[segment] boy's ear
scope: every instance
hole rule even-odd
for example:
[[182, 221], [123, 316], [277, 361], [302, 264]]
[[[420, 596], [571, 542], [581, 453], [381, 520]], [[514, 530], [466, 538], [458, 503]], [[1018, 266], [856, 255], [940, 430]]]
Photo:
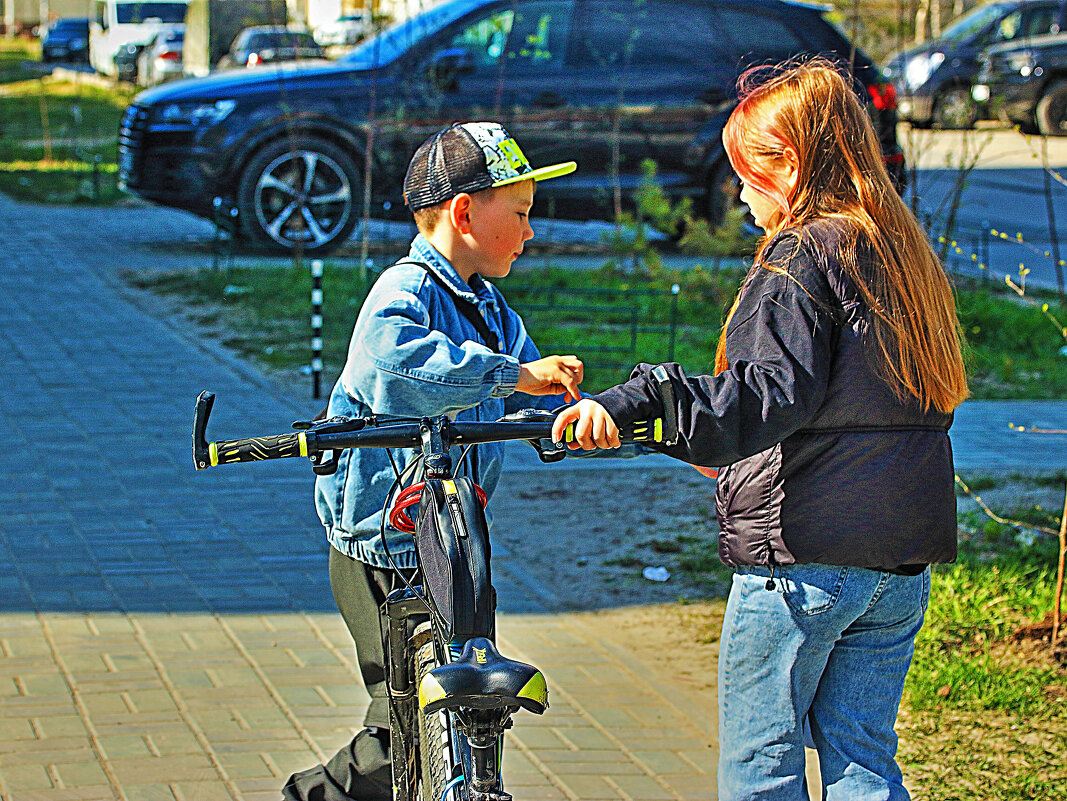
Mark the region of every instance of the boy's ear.
[[459, 234], [469, 234], [471, 230], [471, 216], [472, 199], [471, 195], [467, 193], [460, 193], [449, 201], [447, 211], [452, 226]]

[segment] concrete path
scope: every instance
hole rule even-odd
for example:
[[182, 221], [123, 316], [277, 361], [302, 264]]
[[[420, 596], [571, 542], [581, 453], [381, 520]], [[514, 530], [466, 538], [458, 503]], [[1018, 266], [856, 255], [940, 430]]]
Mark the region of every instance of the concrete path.
[[[121, 267], [189, 265], [182, 245], [210, 233], [184, 215], [155, 209], [52, 209], [16, 204], [0, 196], [0, 366], [0, 423], [6, 439], [0, 453], [0, 796], [6, 801], [121, 799], [274, 799], [284, 777], [331, 754], [349, 735], [367, 700], [351, 663], [351, 646], [329, 592], [324, 541], [312, 507], [310, 473], [283, 462], [200, 474], [192, 471], [189, 438], [193, 398], [204, 387], [219, 393], [215, 431], [283, 431], [291, 420], [314, 411], [317, 403], [283, 396], [255, 370], [141, 308], [114, 277]], [[553, 707], [543, 719], [527, 715], [517, 724], [505, 768], [519, 799], [713, 799], [716, 744], [714, 687], [696, 691], [662, 669], [633, 657], [621, 631], [598, 624], [597, 616], [553, 614], [552, 589], [515, 581], [500, 594], [502, 650], [544, 668], [553, 689]], [[1009, 432], [998, 440], [996, 415], [1015, 416], [1012, 422], [1067, 427], [1063, 403], [1010, 407], [974, 404], [973, 433], [956, 438], [959, 457], [1019, 470], [1035, 466], [1037, 451]], [[494, 565], [505, 576], [525, 573], [521, 557], [497, 549]], [[1049, 437], [1038, 449], [1067, 465], [1062, 438]]]
[[[276, 462], [245, 470], [193, 472], [189, 446], [192, 400], [206, 386], [220, 393], [215, 424], [220, 431], [279, 430], [315, 407], [283, 398], [255, 372], [127, 302], [113, 272], [129, 263], [130, 246], [169, 215], [126, 213], [126, 223], [85, 225], [76, 212], [16, 205], [0, 196], [0, 247], [6, 267], [0, 273], [0, 420], [6, 439], [0, 454], [0, 796], [6, 801], [85, 799], [275, 799], [286, 775], [326, 758], [349, 738], [367, 702], [352, 663], [351, 643], [333, 604], [327, 580], [325, 542], [311, 503], [311, 471]], [[714, 797], [714, 693], [688, 694], [627, 655], [625, 644], [581, 615], [550, 615], [551, 598], [511, 581], [500, 597], [502, 650], [543, 667], [552, 687], [552, 710], [543, 718], [523, 715], [505, 765], [515, 797], [526, 799], [698, 799]], [[498, 550], [495, 563], [503, 575], [524, 573], [521, 561]]]

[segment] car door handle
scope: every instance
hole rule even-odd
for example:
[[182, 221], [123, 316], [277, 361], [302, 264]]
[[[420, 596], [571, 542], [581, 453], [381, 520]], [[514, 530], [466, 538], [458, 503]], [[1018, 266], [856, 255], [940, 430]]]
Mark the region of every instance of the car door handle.
[[551, 91], [543, 91], [534, 99], [533, 103], [535, 107], [548, 108], [557, 108], [563, 106], [565, 103], [564, 99], [556, 93]]

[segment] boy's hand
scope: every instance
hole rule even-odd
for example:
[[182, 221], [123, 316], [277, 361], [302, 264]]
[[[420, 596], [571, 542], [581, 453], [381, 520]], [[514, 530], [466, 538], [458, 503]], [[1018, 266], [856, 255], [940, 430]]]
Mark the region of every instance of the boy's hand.
[[573, 355], [566, 356], [549, 356], [520, 366], [520, 375], [515, 390], [533, 395], [549, 395], [565, 393], [565, 401], [569, 402], [581, 398], [578, 386], [584, 378], [584, 366], [582, 361]]
[[562, 441], [567, 425], [574, 422], [575, 441], [567, 443], [568, 448], [575, 450], [582, 448], [588, 450], [596, 448], [617, 448], [621, 445], [618, 428], [604, 407], [591, 399], [583, 399], [576, 404], [565, 409], [557, 415], [553, 425], [552, 437], [555, 442]]

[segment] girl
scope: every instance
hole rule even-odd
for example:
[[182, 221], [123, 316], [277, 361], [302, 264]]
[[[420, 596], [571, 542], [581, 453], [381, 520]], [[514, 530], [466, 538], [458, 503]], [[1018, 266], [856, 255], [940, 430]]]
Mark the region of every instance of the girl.
[[[929, 594], [929, 564], [953, 561], [956, 554], [956, 521], [949, 425], [967, 390], [953, 291], [923, 232], [890, 183], [874, 130], [849, 82], [823, 59], [747, 72], [741, 79], [739, 102], [722, 135], [730, 163], [744, 184], [741, 196], [766, 234], [721, 333], [713, 375], [688, 376], [677, 363], [662, 365], [671, 381], [680, 430], [679, 442], [664, 452], [698, 466], [720, 466], [716, 492], [720, 558], [735, 571], [725, 615], [719, 657], [719, 799], [805, 800], [805, 723], [818, 752], [825, 799], [908, 799], [897, 764], [894, 726], [915, 636], [921, 626]], [[557, 440], [567, 423], [576, 422], [576, 447], [618, 447], [618, 426], [664, 414], [651, 365], [641, 364], [629, 381], [566, 409], [554, 423]]]

